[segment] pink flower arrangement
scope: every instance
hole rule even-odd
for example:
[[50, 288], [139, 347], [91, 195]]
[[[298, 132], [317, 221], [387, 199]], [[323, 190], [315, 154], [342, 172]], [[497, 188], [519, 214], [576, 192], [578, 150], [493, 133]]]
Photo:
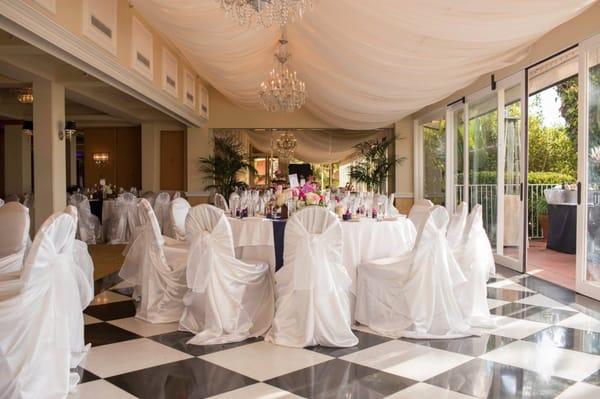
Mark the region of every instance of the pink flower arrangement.
[[314, 192], [309, 192], [305, 194], [305, 201], [307, 205], [318, 205], [321, 201], [321, 196], [318, 194]]

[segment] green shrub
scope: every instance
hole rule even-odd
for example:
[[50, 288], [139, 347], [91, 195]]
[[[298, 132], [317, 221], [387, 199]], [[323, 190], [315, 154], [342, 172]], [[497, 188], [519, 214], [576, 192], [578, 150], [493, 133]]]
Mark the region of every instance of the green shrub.
[[[572, 175], [555, 172], [528, 172], [528, 184], [570, 184], [575, 182], [576, 180]], [[472, 184], [497, 184], [497, 173], [494, 171], [479, 171], [474, 173], [469, 173], [469, 179]], [[457, 182], [462, 182], [463, 177], [461, 172], [457, 178]], [[509, 180], [510, 176], [511, 175], [505, 174], [505, 180]]]

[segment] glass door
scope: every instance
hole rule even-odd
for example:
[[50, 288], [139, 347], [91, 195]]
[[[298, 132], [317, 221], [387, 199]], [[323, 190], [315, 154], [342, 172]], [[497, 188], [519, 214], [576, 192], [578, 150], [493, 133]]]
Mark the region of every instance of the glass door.
[[600, 301], [600, 36], [596, 36], [580, 44], [579, 49], [580, 53], [579, 74], [578, 167], [577, 198], [577, 238], [576, 287], [577, 291], [594, 298]]
[[467, 159], [464, 155], [467, 151], [465, 145], [469, 143], [464, 141], [467, 115], [467, 109], [464, 100], [460, 100], [447, 108], [446, 115], [446, 171], [445, 192], [446, 196], [445, 203], [449, 212], [454, 212], [456, 206], [463, 201], [467, 201], [468, 192], [467, 189], [467, 174], [464, 173], [467, 163]]

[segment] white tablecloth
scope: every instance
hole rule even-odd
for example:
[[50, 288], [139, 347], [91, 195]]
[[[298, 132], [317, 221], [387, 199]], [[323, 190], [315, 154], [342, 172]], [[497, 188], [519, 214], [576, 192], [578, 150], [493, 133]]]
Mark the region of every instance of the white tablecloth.
[[[353, 281], [352, 291], [355, 292], [356, 273], [358, 265], [370, 260], [382, 258], [399, 256], [412, 249], [416, 238], [416, 231], [413, 223], [404, 216], [400, 216], [394, 221], [377, 221], [373, 219], [364, 218], [354, 222], [342, 222], [343, 246], [343, 261]], [[256, 218], [248, 218], [242, 219], [230, 218], [236, 255], [249, 260], [258, 260], [268, 262], [273, 268], [275, 263], [275, 249], [272, 221], [268, 219]]]

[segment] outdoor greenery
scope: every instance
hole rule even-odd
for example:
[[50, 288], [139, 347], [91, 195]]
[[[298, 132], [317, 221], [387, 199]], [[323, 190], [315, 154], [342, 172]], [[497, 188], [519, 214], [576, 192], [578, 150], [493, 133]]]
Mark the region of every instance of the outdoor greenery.
[[238, 176], [241, 172], [250, 171], [256, 173], [256, 171], [250, 162], [249, 157], [242, 145], [236, 138], [227, 135], [214, 137], [214, 154], [206, 157], [199, 158], [200, 170], [205, 176], [205, 180], [211, 183], [204, 187], [209, 190], [215, 190], [226, 198], [238, 188], [246, 188], [247, 184], [245, 182], [238, 180]]
[[398, 163], [402, 162], [405, 158], [388, 157], [388, 152], [393, 141], [387, 138], [369, 140], [358, 144], [354, 147], [358, 156], [359, 160], [351, 167], [349, 175], [352, 180], [358, 183], [364, 183], [369, 191], [373, 190], [379, 193], [383, 192], [386, 181], [392, 168]]

